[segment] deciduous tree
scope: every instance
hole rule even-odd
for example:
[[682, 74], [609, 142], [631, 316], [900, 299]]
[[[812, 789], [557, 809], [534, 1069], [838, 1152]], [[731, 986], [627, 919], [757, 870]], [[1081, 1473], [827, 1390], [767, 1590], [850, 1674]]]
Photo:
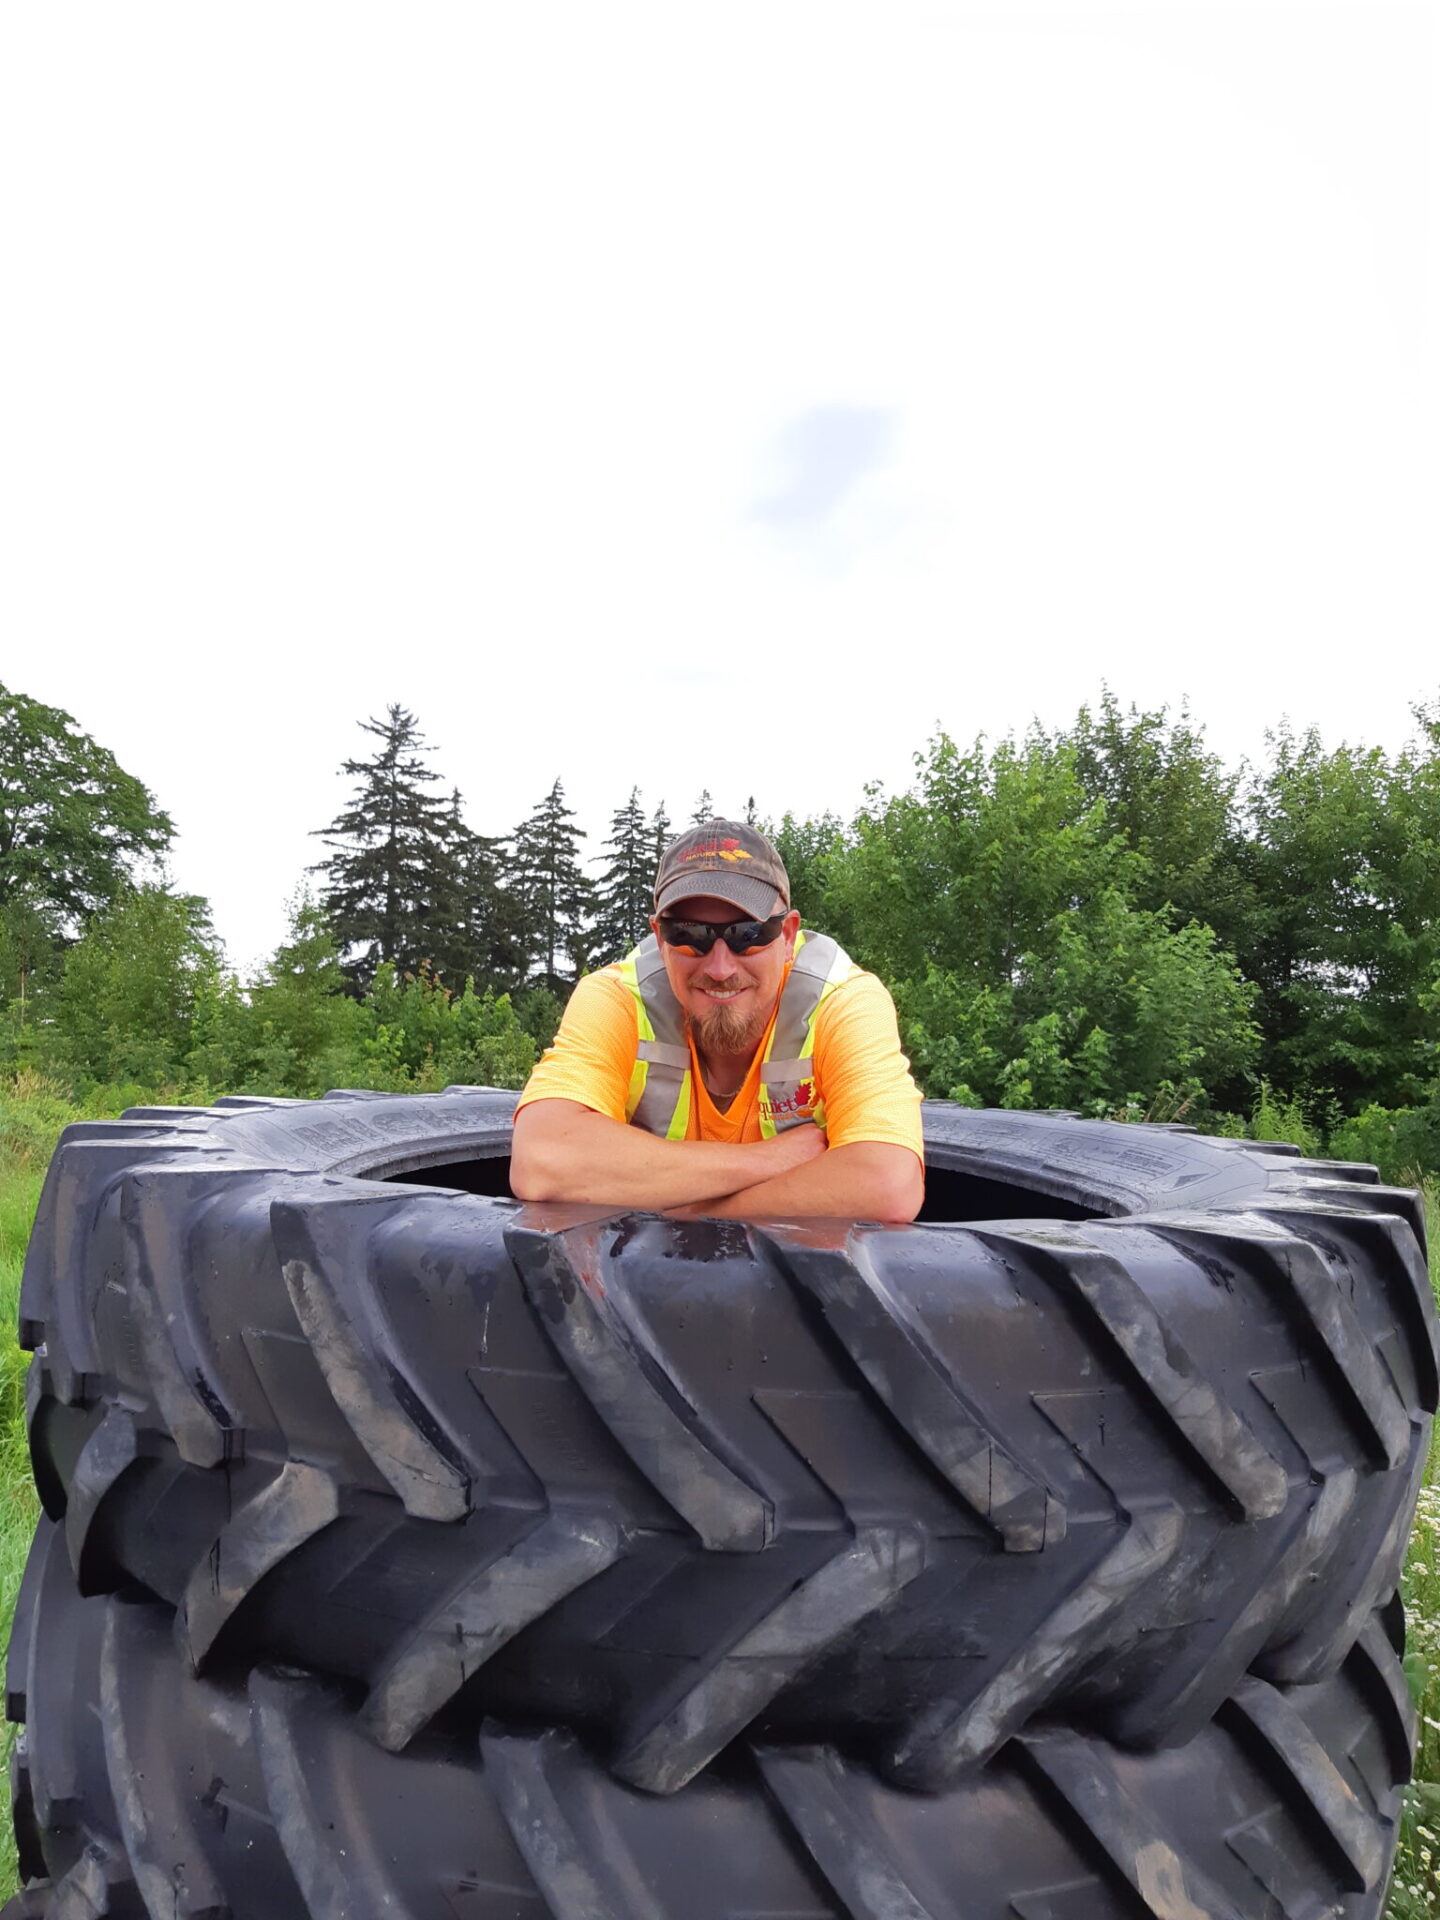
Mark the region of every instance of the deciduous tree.
[[54, 999], [56, 1049], [80, 1076], [102, 1082], [131, 1082], [154, 1089], [186, 1078], [197, 1005], [219, 973], [219, 958], [205, 901], [154, 886], [127, 889], [108, 909], [93, 916], [82, 938], [68, 949]]
[[1240, 777], [1205, 747], [1203, 729], [1193, 723], [1184, 705], [1173, 718], [1167, 709], [1123, 711], [1112, 692], [1105, 688], [1097, 710], [1082, 706], [1073, 725], [1056, 734], [1055, 747], [1069, 752], [1076, 779], [1087, 800], [1104, 800], [1107, 824], [1145, 864], [1131, 875], [1130, 897], [1138, 907], [1171, 910], [1176, 926], [1193, 919], [1211, 926], [1227, 947], [1245, 946], [1255, 902], [1238, 797]]
[[120, 767], [112, 754], [79, 728], [68, 713], [0, 686], [0, 1004], [9, 1057], [25, 1057], [32, 1041], [32, 1010], [36, 995], [58, 976], [64, 946], [78, 935], [90, 916], [114, 904], [129, 886], [157, 865], [172, 839], [172, 824], [143, 783]]

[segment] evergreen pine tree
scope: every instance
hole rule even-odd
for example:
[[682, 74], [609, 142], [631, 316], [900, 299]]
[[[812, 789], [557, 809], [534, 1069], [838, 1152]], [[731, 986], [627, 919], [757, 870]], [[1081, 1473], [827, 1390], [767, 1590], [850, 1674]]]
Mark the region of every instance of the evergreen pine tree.
[[708, 788], [704, 788], [698, 798], [691, 816], [691, 824], [704, 825], [716, 817], [714, 804]]
[[604, 844], [613, 851], [600, 879], [597, 892], [597, 917], [592, 936], [596, 960], [602, 964], [621, 957], [646, 936], [651, 907], [654, 867], [650, 831], [641, 808], [638, 788], [633, 788], [629, 800], [612, 815], [610, 836]]
[[414, 714], [392, 702], [383, 721], [372, 718], [360, 725], [382, 743], [373, 759], [344, 761], [342, 771], [358, 782], [350, 803], [319, 836], [334, 851], [311, 870], [325, 876], [319, 900], [346, 960], [344, 973], [354, 989], [364, 992], [380, 964], [391, 961], [402, 972], [415, 972], [448, 937], [436, 916], [448, 888], [446, 850], [451, 835], [452, 809], [424, 788], [439, 779], [422, 758], [428, 751]]
[[465, 864], [470, 831], [461, 817], [461, 796], [458, 789], [451, 792], [449, 804], [436, 823], [437, 831], [422, 843], [423, 872], [417, 901], [422, 929], [418, 943], [423, 949], [423, 962], [448, 990], [460, 991], [472, 966], [465, 896]]
[[508, 879], [511, 869], [510, 842], [505, 836], [485, 836], [457, 825], [454, 846], [458, 883], [459, 956], [454, 971], [446, 976], [448, 985], [458, 990], [466, 976], [473, 979], [478, 990], [497, 994], [514, 991], [524, 981], [536, 943], [520, 893]]
[[673, 835], [673, 826], [662, 798], [651, 821], [651, 833], [655, 868], [657, 868], [666, 847]]
[[[566, 993], [588, 958], [589, 927], [594, 891], [580, 864], [579, 843], [588, 836], [573, 824], [576, 815], [564, 805], [563, 785], [558, 777], [550, 791], [514, 833], [515, 892], [524, 909], [535, 956], [531, 979], [555, 992]], [[561, 958], [569, 959], [570, 970], [561, 971]]]

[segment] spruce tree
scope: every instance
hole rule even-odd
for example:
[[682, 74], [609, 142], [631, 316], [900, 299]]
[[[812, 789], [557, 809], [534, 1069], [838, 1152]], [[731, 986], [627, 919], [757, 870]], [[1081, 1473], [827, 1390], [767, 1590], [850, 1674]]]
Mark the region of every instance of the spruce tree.
[[452, 790], [447, 808], [436, 817], [434, 834], [426, 836], [420, 847], [422, 866], [415, 900], [419, 925], [416, 945], [422, 949], [422, 964], [448, 988], [460, 991], [470, 963], [464, 897], [465, 843], [470, 833], [461, 816], [459, 790]]
[[373, 759], [344, 761], [342, 771], [357, 781], [351, 802], [319, 836], [334, 852], [311, 870], [325, 876], [319, 900], [345, 958], [345, 974], [353, 989], [363, 993], [381, 963], [392, 962], [403, 974], [417, 971], [449, 937], [436, 915], [445, 911], [448, 886], [447, 848], [452, 832], [453, 810], [425, 788], [439, 779], [422, 758], [428, 751], [414, 714], [392, 702], [384, 719], [359, 723], [381, 743]]
[[612, 852], [597, 888], [597, 916], [592, 938], [597, 963], [603, 964], [621, 957], [646, 936], [651, 905], [654, 868], [650, 829], [641, 810], [639, 788], [633, 788], [629, 800], [612, 815], [610, 836], [604, 844]]
[[673, 835], [673, 826], [662, 798], [651, 821], [651, 834], [655, 867], [657, 868], [665, 849]]
[[691, 825], [705, 825], [716, 817], [714, 803], [707, 787], [701, 791], [691, 815]]
[[[594, 889], [582, 869], [579, 843], [588, 836], [573, 824], [576, 815], [564, 805], [563, 785], [558, 777], [549, 793], [514, 833], [514, 890], [525, 911], [532, 942], [532, 980], [554, 992], [566, 993], [587, 962]], [[570, 966], [562, 971], [561, 960], [568, 960]]]
[[455, 945], [448, 964], [437, 959], [447, 985], [458, 991], [467, 977], [473, 979], [478, 991], [513, 992], [524, 980], [535, 943], [523, 900], [511, 878], [513, 867], [508, 838], [476, 834], [459, 820], [458, 793], [453, 800], [454, 812], [450, 856], [455, 903]]

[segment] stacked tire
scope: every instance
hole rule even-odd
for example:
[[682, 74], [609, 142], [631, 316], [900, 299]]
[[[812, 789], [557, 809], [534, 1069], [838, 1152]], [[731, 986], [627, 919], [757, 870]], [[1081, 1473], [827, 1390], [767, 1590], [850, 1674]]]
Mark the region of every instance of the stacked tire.
[[45, 1512], [21, 1594], [6, 1676], [22, 1891], [3, 1915], [458, 1920], [820, 1920], [1379, 1915], [1413, 1737], [1397, 1584], [1437, 1399], [1435, 1320], [1418, 1198], [1361, 1167], [1301, 1160], [1291, 1149], [1047, 1115], [926, 1108], [928, 1206], [914, 1227], [682, 1221], [615, 1209], [522, 1206], [507, 1198], [511, 1095], [459, 1088], [435, 1097], [222, 1102], [213, 1110], [149, 1109], [67, 1132], [48, 1175], [22, 1286], [32, 1457]]

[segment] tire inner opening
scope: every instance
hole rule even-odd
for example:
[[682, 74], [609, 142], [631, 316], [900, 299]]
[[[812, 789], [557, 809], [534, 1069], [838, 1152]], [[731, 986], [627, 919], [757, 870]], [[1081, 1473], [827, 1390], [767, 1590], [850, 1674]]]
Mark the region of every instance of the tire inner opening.
[[418, 1166], [385, 1177], [385, 1184], [409, 1184], [442, 1187], [490, 1197], [510, 1198], [509, 1172], [510, 1162], [508, 1153], [498, 1152], [492, 1155]]
[[1039, 1219], [1063, 1221], [1080, 1221], [1099, 1217], [1104, 1210], [1098, 1206], [1082, 1204], [1031, 1185], [1022, 1186], [967, 1170], [945, 1167], [927, 1159], [925, 1199], [917, 1218], [921, 1222], [969, 1223], [990, 1220]]
[[[917, 1218], [931, 1222], [971, 1222], [999, 1219], [1043, 1219], [1078, 1221], [1096, 1217], [1104, 1209], [1086, 1206], [1051, 1193], [931, 1163], [927, 1165], [925, 1202]], [[490, 1197], [510, 1198], [508, 1154], [499, 1153], [489, 1156], [433, 1163], [388, 1176], [388, 1183], [437, 1186]]]

